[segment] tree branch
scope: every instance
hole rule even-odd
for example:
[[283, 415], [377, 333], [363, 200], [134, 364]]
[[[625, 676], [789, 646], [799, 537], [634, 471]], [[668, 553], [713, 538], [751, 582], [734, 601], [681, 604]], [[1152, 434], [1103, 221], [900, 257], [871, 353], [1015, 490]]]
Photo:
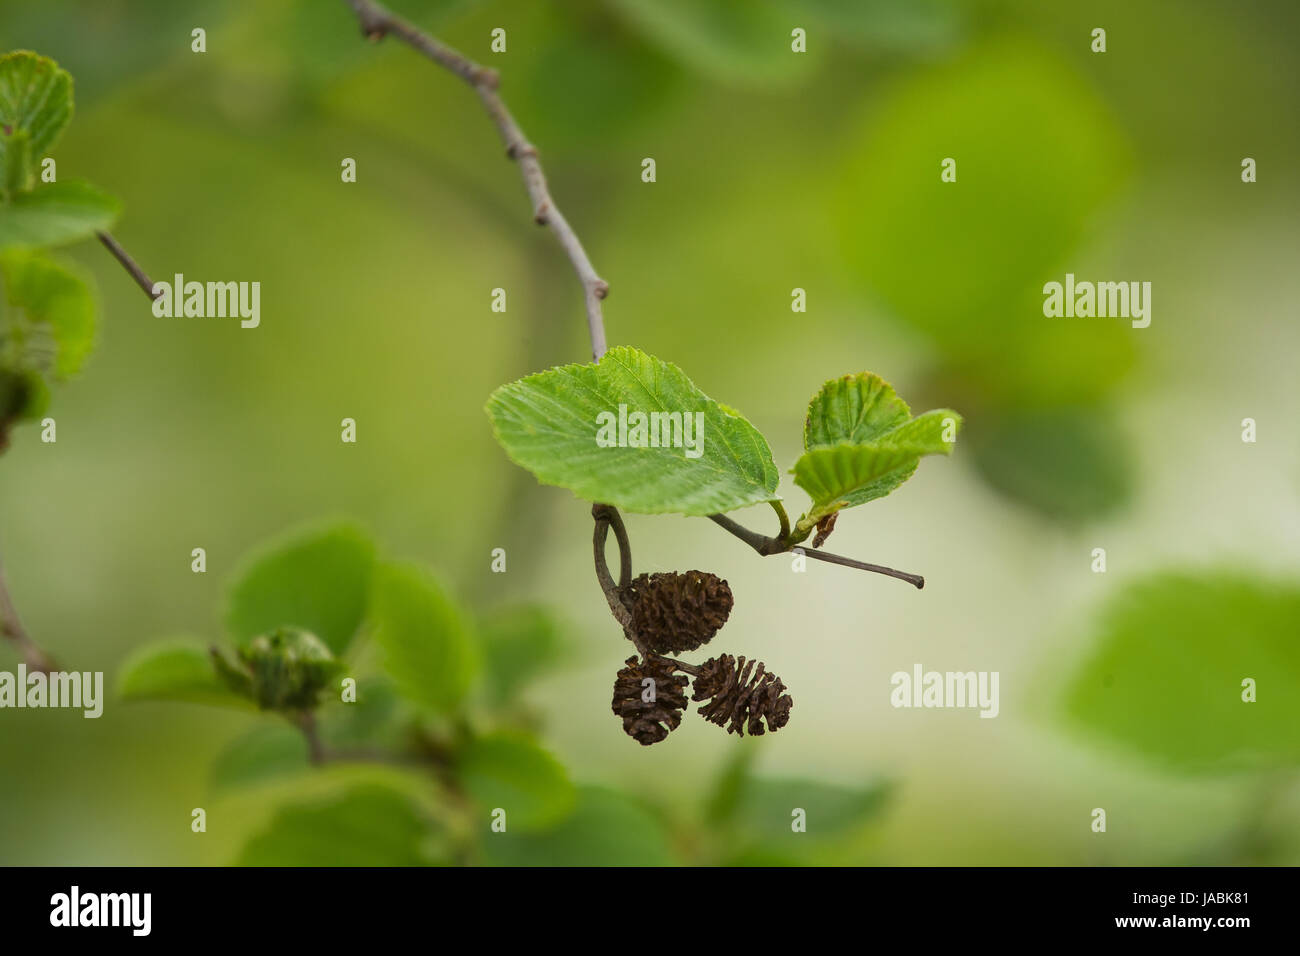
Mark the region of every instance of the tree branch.
[[609, 286], [596, 272], [579, 239], [551, 196], [536, 148], [528, 140], [497, 92], [500, 78], [496, 71], [478, 64], [394, 14], [372, 0], [346, 0], [358, 19], [363, 35], [376, 42], [391, 34], [463, 80], [476, 91], [506, 148], [506, 155], [518, 163], [524, 184], [532, 203], [534, 222], [549, 227], [572, 264], [583, 288], [593, 359], [598, 361], [607, 349], [601, 302], [608, 294]]
[[750, 530], [724, 515], [714, 514], [707, 517], [729, 532], [751, 546], [758, 554], [765, 556], [793, 552], [803, 554], [816, 560], [889, 576], [908, 582], [918, 589], [923, 588], [925, 582], [922, 576], [883, 566], [860, 561], [814, 548], [798, 546], [780, 538], [769, 537]]
[[50, 673], [56, 669], [55, 662], [31, 638], [26, 631], [16, 610], [9, 592], [3, 567], [0, 563], [0, 632], [15, 644], [29, 670]]
[[100, 231], [95, 234], [99, 240], [117, 260], [151, 300], [155, 300], [162, 294], [154, 292], [154, 284], [143, 270], [116, 240], [106, 232]]

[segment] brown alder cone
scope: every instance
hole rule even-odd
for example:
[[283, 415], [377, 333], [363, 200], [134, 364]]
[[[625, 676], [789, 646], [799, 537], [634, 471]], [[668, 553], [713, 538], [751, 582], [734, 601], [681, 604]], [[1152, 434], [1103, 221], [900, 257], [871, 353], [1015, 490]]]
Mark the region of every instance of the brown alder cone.
[[[613, 712], [622, 718], [624, 731], [644, 746], [659, 742], [680, 724], [682, 711], [687, 705], [685, 690], [689, 680], [686, 676], [676, 673], [672, 662], [652, 655], [643, 662], [634, 656], [626, 660], [626, 666], [618, 671], [615, 684], [612, 705]], [[646, 678], [653, 679], [653, 700], [647, 702], [644, 698], [650, 688], [642, 682]]]
[[641, 574], [621, 591], [621, 596], [631, 615], [631, 627], [650, 650], [662, 654], [680, 653], [695, 649], [708, 642], [727, 621], [733, 605], [733, 596], [726, 581], [708, 572], [692, 571]]
[[724, 654], [705, 662], [695, 680], [692, 701], [712, 700], [697, 711], [707, 720], [743, 737], [746, 731], [755, 736], [765, 734], [764, 721], [768, 724], [766, 729], [775, 732], [787, 723], [793, 702], [782, 681], [774, 674], [767, 672], [763, 663]]

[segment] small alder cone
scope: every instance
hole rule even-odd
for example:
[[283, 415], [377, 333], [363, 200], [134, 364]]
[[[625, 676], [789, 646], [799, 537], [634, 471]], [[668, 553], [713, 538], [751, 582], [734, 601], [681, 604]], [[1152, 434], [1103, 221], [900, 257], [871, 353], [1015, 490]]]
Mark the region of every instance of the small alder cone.
[[[689, 678], [676, 672], [672, 663], [662, 658], [652, 656], [643, 661], [634, 656], [628, 659], [625, 667], [619, 670], [615, 681], [612, 708], [613, 712], [622, 718], [624, 731], [644, 746], [659, 742], [680, 724], [682, 711], [688, 705], [685, 693]], [[648, 677], [654, 684], [644, 683]]]
[[782, 681], [774, 674], [767, 672], [763, 663], [724, 654], [704, 662], [694, 683], [693, 700], [697, 702], [711, 698], [710, 702], [699, 709], [699, 713], [712, 723], [726, 727], [728, 733], [762, 735], [766, 729], [774, 732], [786, 725], [793, 702]]
[[639, 575], [622, 591], [621, 596], [631, 615], [631, 627], [650, 649], [661, 654], [680, 653], [693, 650], [708, 642], [726, 622], [733, 606], [733, 597], [727, 582], [711, 573], [692, 570], [685, 572], [671, 572]]

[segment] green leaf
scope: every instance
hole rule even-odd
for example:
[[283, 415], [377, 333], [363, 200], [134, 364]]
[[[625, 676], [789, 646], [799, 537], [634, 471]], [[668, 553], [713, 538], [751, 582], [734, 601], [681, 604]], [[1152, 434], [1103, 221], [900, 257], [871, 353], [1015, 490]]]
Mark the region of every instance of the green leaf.
[[943, 440], [950, 419], [954, 439], [963, 419], [950, 409], [933, 410], [912, 420], [910, 409], [886, 381], [871, 373], [861, 373], [827, 381], [810, 402], [804, 429], [805, 452], [792, 469], [797, 484], [812, 496], [814, 507], [799, 523], [800, 530], [810, 527], [823, 517], [843, 508], [859, 505], [886, 495], [910, 478], [924, 454], [949, 454], [953, 443]]
[[875, 374], [865, 372], [827, 381], [810, 402], [805, 421], [804, 434], [805, 449], [834, 445], [844, 442], [862, 444], [877, 439], [912, 419], [910, 408], [896, 393], [891, 385]]
[[[952, 0], [785, 0], [784, 6], [801, 26], [805, 19], [818, 28], [816, 32], [872, 50], [894, 50], [906, 53], [931, 53], [955, 43], [962, 31], [960, 11]], [[814, 31], [809, 29], [811, 43]]]
[[942, 438], [951, 425], [955, 431], [963, 420], [956, 412], [946, 409], [931, 411], [886, 432], [881, 437], [864, 444], [843, 443], [831, 446], [813, 448], [800, 457], [792, 470], [796, 483], [813, 498], [813, 507], [802, 522], [814, 522], [845, 507], [860, 505], [888, 494], [906, 480], [915, 471], [920, 457], [932, 454], [950, 454], [953, 443]]
[[418, 565], [393, 563], [379, 566], [376, 571], [372, 615], [375, 642], [384, 650], [384, 667], [404, 696], [439, 713], [451, 713], [460, 705], [477, 674], [479, 662], [477, 650], [462, 614], [444, 592], [430, 572]]
[[239, 855], [236, 866], [422, 866], [435, 862], [428, 848], [433, 829], [419, 807], [402, 790], [371, 784], [353, 787], [338, 795], [280, 807], [265, 830], [249, 840]]
[[41, 157], [49, 150], [71, 118], [73, 107], [72, 77], [52, 60], [28, 51], [16, 51], [0, 57], [0, 169], [8, 170], [12, 161], [10, 152], [16, 138], [26, 143], [23, 148], [31, 158]]
[[[612, 348], [598, 364], [561, 366], [500, 387], [486, 404], [497, 438], [512, 460], [531, 471], [542, 483], [566, 487], [585, 500], [610, 504], [631, 512], [706, 515], [778, 499], [779, 476], [765, 439], [742, 415], [707, 397], [675, 366], [632, 348]], [[628, 447], [653, 433], [657, 442], [664, 429], [635, 431], [636, 415], [647, 416], [656, 413], [678, 414], [681, 424], [703, 422], [688, 445], [684, 429], [670, 433], [664, 447]], [[600, 440], [618, 443], [609, 448], [598, 444]], [[624, 430], [619, 419], [630, 420]]]
[[[767, 849], [778, 852], [800, 841], [814, 841], [838, 837], [878, 816], [888, 804], [894, 786], [888, 781], [878, 781], [866, 786], [852, 788], [809, 780], [757, 778], [750, 781], [744, 790], [735, 819], [743, 833], [759, 839]], [[792, 828], [796, 808], [805, 812], [806, 833], [797, 833]]]
[[[1065, 719], [1091, 734], [1144, 757], [1166, 770], [1205, 774], [1300, 765], [1300, 583], [1267, 582], [1226, 568], [1195, 572], [1163, 573], [1126, 588], [1101, 614], [1097, 647], [1065, 691]], [[1243, 680], [1255, 681], [1257, 700], [1243, 701]]]
[[353, 525], [346, 522], [298, 531], [261, 549], [243, 564], [230, 591], [226, 627], [237, 644], [245, 644], [260, 635], [288, 626], [298, 627], [317, 635], [336, 656], [342, 656], [365, 617], [374, 561], [374, 545], [365, 532]]
[[1005, 412], [982, 420], [969, 436], [972, 461], [979, 475], [998, 492], [1045, 517], [1068, 525], [1107, 517], [1124, 508], [1133, 494], [1135, 464], [1123, 434], [1105, 408], [1053, 408]]
[[509, 701], [530, 681], [543, 672], [561, 657], [565, 644], [562, 637], [559, 624], [548, 610], [540, 606], [531, 605], [511, 608], [491, 614], [480, 622], [478, 629], [483, 652], [488, 693], [492, 700], [498, 703]]
[[301, 731], [285, 722], [276, 721], [259, 724], [230, 743], [217, 757], [211, 770], [211, 781], [215, 791], [224, 791], [303, 771], [309, 767], [307, 744]]
[[0, 248], [60, 245], [91, 237], [98, 231], [109, 228], [120, 214], [121, 206], [117, 199], [82, 181], [71, 180], [36, 186], [34, 190], [20, 194], [10, 203], [0, 206]]
[[574, 811], [555, 827], [540, 833], [519, 833], [509, 826], [505, 832], [488, 834], [483, 843], [490, 864], [511, 866], [586, 866], [601, 867], [624, 866], [673, 866], [682, 862], [672, 853], [672, 839], [663, 822], [638, 801], [608, 788], [584, 786], [578, 788]]
[[457, 763], [457, 774], [472, 798], [487, 814], [499, 808], [505, 811], [507, 831], [529, 831], [552, 826], [568, 814], [574, 806], [574, 788], [562, 766], [529, 736], [516, 731], [499, 731], [476, 739], [460, 753]]
[[236, 694], [217, 678], [208, 649], [197, 642], [178, 640], [145, 646], [133, 653], [121, 667], [118, 674], [118, 695], [124, 701], [183, 701], [251, 709], [255, 706], [249, 699]]
[[10, 308], [0, 315], [0, 363], [8, 367], [67, 378], [79, 370], [95, 345], [96, 303], [88, 284], [76, 272], [38, 252], [10, 250], [0, 253], [0, 276], [3, 280], [6, 300]]

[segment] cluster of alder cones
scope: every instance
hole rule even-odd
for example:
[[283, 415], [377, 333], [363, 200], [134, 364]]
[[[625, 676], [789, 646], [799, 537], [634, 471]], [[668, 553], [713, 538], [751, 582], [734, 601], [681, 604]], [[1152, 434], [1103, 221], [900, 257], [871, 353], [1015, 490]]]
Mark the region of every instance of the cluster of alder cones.
[[710, 722], [725, 727], [728, 733], [759, 735], [785, 727], [793, 701], [781, 680], [758, 661], [722, 654], [697, 667], [665, 656], [694, 650], [712, 639], [726, 621], [734, 603], [728, 583], [709, 572], [696, 571], [641, 574], [618, 592], [631, 617], [630, 635], [645, 652], [630, 658], [616, 676], [612, 706], [613, 712], [622, 719], [624, 731], [644, 746], [664, 740], [680, 723], [682, 711], [687, 707], [688, 674], [694, 676], [692, 702], [708, 701], [697, 711]]

